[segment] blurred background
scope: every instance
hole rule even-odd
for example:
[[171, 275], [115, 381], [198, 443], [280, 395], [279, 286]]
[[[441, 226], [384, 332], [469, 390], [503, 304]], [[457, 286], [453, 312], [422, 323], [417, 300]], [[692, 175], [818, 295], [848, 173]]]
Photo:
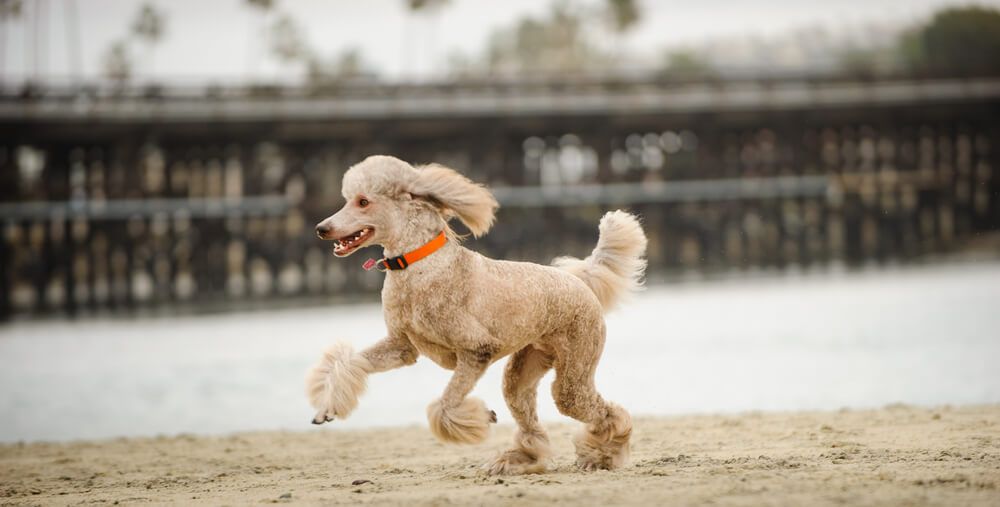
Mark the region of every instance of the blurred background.
[[[310, 414], [302, 390], [303, 371], [335, 337], [364, 346], [385, 334], [377, 301], [383, 275], [359, 269], [366, 253], [339, 260], [313, 235], [313, 225], [342, 206], [339, 183], [346, 168], [370, 154], [389, 153], [414, 163], [441, 162], [491, 186], [502, 206], [493, 232], [467, 246], [492, 257], [548, 263], [555, 255], [585, 255], [593, 248], [602, 212], [621, 207], [642, 215], [649, 238], [649, 289], [609, 318], [609, 338], [598, 381], [607, 396], [639, 414], [824, 409], [902, 404], [1000, 403], [1000, 67], [1000, 1], [836, 0], [817, 8], [798, 1], [510, 0], [228, 1], [0, 0], [0, 441], [79, 438], [305, 427]], [[346, 427], [422, 423], [424, 406], [441, 392], [449, 374], [422, 360], [418, 366], [372, 378], [370, 394]], [[493, 367], [476, 392], [501, 412], [500, 366]], [[541, 397], [543, 418], [558, 419], [549, 397]]]

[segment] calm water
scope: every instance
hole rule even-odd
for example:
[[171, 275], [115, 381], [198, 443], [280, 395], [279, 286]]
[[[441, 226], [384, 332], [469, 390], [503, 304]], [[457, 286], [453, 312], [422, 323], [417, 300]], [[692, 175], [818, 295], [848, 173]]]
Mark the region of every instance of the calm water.
[[[649, 289], [624, 308], [609, 316], [609, 336], [597, 381], [604, 395], [640, 414], [659, 414], [874, 407], [897, 402], [926, 405], [1000, 403], [1000, 263], [907, 269], [662, 286]], [[182, 433], [216, 433], [268, 429], [309, 430], [312, 413], [303, 394], [303, 373], [332, 339], [345, 338], [362, 348], [385, 333], [378, 305], [135, 320], [100, 320], [21, 323], [0, 327], [0, 441], [73, 439]], [[334, 425], [351, 428], [424, 423], [424, 409], [443, 389], [450, 375], [424, 358], [415, 366], [371, 377], [369, 392], [351, 419]], [[503, 362], [493, 365], [474, 393], [486, 400], [504, 422], [510, 422], [499, 388]], [[545, 420], [561, 420], [547, 391], [551, 377], [543, 381], [539, 412]]]

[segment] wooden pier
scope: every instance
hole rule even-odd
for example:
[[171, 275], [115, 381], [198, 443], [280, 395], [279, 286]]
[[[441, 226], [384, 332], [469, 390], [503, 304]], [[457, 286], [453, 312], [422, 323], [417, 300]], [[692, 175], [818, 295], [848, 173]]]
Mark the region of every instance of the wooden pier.
[[346, 167], [370, 154], [389, 153], [416, 163], [441, 162], [492, 186], [502, 206], [495, 230], [470, 246], [492, 256], [546, 262], [559, 254], [586, 255], [596, 240], [596, 222], [605, 209], [625, 206], [641, 214], [650, 237], [650, 274], [654, 279], [673, 274], [912, 261], [955, 250], [1000, 228], [1000, 79], [854, 81], [791, 79], [692, 83], [645, 80], [599, 80], [449, 83], [414, 85], [353, 84], [327, 90], [201, 88], [197, 89], [3, 88], [0, 98], [0, 317], [174, 308], [204, 308], [375, 293], [382, 276], [361, 271], [355, 259], [335, 260], [312, 232], [312, 225], [342, 205], [338, 184]]

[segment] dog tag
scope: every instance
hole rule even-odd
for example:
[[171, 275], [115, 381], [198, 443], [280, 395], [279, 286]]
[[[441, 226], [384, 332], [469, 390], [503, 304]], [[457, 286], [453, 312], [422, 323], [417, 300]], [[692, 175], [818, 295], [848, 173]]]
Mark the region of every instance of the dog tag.
[[367, 271], [369, 271], [375, 266], [377, 262], [375, 259], [369, 258], [363, 265], [362, 267]]

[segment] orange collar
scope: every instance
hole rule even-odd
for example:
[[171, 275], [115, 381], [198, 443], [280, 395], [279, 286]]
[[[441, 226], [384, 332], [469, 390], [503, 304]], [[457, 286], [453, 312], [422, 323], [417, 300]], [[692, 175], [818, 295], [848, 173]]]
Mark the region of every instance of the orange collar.
[[409, 265], [426, 257], [444, 246], [447, 241], [446, 233], [443, 231], [433, 239], [418, 248], [414, 250], [399, 256], [388, 258], [383, 258], [378, 260], [370, 259], [363, 264], [364, 270], [369, 270], [375, 266], [379, 271], [398, 270], [406, 269]]

